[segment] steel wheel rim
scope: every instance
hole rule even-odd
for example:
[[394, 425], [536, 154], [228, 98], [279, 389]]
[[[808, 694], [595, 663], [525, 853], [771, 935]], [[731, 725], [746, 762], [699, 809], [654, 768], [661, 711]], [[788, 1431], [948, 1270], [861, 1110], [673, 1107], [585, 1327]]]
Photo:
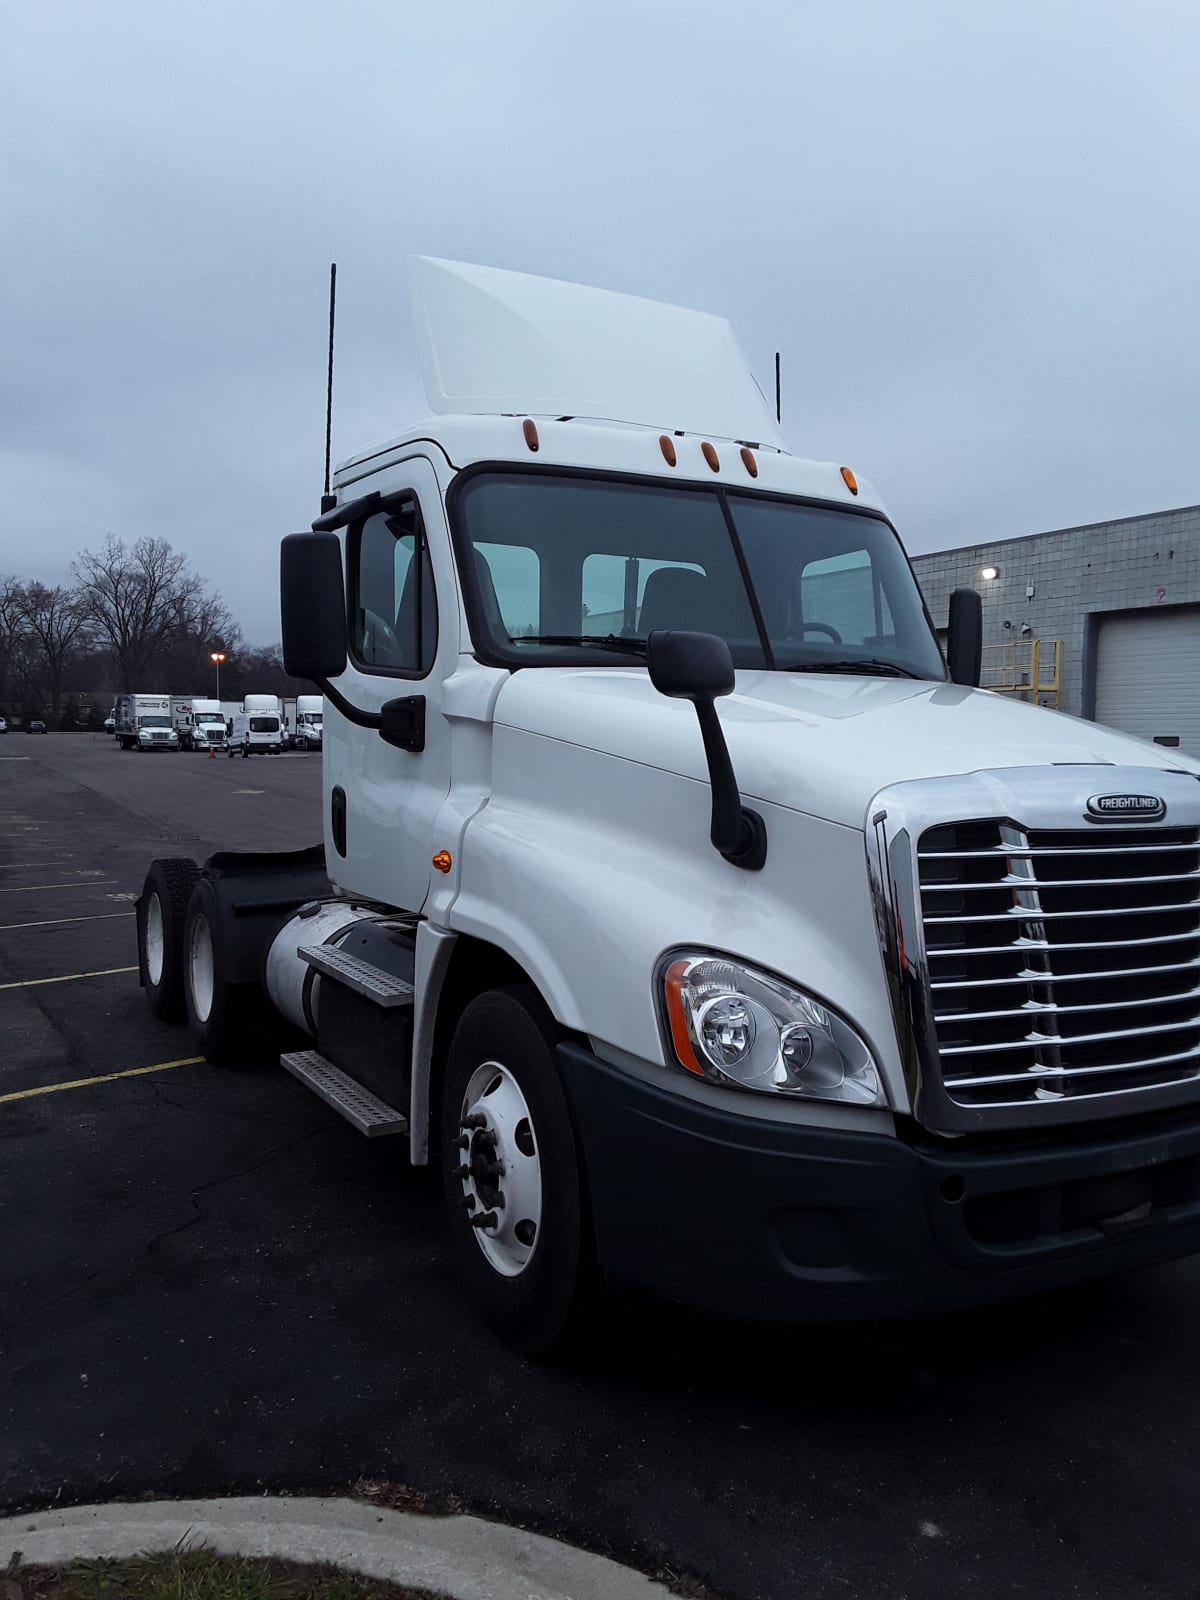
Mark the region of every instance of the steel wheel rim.
[[211, 931], [207, 918], [203, 916], [197, 916], [192, 923], [189, 950], [189, 986], [197, 1021], [207, 1022], [212, 1009], [215, 986], [213, 947]]
[[147, 976], [150, 984], [157, 989], [162, 980], [165, 962], [164, 939], [164, 923], [161, 903], [157, 893], [151, 893], [147, 908], [145, 934], [145, 949]]
[[481, 1251], [491, 1267], [501, 1276], [514, 1279], [527, 1270], [536, 1252], [541, 1233], [543, 1193], [539, 1142], [532, 1116], [522, 1089], [513, 1074], [499, 1062], [486, 1061], [473, 1072], [463, 1095], [458, 1144], [463, 1202]]

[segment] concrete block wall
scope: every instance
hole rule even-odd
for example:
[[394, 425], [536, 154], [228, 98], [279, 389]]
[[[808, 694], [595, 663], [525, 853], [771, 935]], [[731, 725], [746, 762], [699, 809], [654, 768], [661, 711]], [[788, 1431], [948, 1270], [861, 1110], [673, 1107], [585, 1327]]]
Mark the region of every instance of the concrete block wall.
[[[984, 645], [996, 645], [1031, 637], [1062, 640], [1060, 710], [1077, 715], [1084, 714], [1085, 651], [1089, 614], [1157, 606], [1200, 603], [1200, 505], [913, 556], [913, 566], [937, 628], [946, 627], [950, 591], [957, 587], [975, 587], [983, 597]], [[987, 565], [998, 569], [998, 578], [986, 582], [980, 574]], [[1031, 634], [1022, 636], [1021, 626], [1028, 623]]]

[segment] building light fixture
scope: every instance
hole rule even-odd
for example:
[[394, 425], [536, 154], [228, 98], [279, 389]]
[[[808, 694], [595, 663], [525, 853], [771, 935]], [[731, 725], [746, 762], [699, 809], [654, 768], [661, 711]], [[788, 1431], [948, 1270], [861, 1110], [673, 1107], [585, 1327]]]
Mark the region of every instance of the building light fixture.
[[1000, 573], [998, 568], [992, 565], [986, 565], [981, 570], [981, 576], [986, 581], [992, 581], [999, 577]]

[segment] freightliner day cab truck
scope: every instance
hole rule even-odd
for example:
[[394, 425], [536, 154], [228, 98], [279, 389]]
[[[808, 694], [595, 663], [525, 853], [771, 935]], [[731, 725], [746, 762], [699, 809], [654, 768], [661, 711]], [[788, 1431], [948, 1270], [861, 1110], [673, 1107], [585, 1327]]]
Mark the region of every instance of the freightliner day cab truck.
[[1200, 1248], [1200, 765], [1168, 750], [979, 690], [980, 602], [961, 590], [951, 605], [947, 667], [901, 544], [874, 489], [850, 469], [791, 456], [723, 321], [646, 301], [426, 259], [411, 266], [418, 341], [433, 418], [345, 462], [312, 530], [282, 542], [285, 665], [325, 694], [324, 845], [294, 856], [239, 855], [153, 863], [139, 904], [141, 978], [158, 1013], [186, 1017], [212, 1060], [244, 1060], [253, 1028], [287, 1028], [282, 1064], [367, 1135], [390, 1135], [412, 1163], [440, 1163], [450, 1226], [468, 1283], [487, 1314], [522, 1348], [541, 1352], [567, 1337], [597, 1283], [623, 1279], [694, 1306], [771, 1321], [876, 1317], [977, 1303], [1165, 1260]]
[[295, 727], [294, 744], [299, 750], [321, 749], [323, 742], [323, 697], [318, 695], [303, 695], [297, 697], [295, 709]]

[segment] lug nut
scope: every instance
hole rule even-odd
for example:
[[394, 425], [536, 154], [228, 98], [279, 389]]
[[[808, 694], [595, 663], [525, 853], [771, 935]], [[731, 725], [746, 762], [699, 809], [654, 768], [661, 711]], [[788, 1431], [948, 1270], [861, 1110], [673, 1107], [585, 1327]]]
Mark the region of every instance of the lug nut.
[[471, 1174], [471, 1170], [470, 1166], [464, 1163], [459, 1166], [457, 1170], [457, 1174], [460, 1179], [467, 1180]]
[[480, 1113], [472, 1113], [463, 1119], [462, 1126], [466, 1129], [481, 1129], [487, 1127], [486, 1118]]
[[473, 1225], [479, 1229], [488, 1229], [496, 1226], [498, 1220], [495, 1211], [475, 1213], [470, 1219]]

